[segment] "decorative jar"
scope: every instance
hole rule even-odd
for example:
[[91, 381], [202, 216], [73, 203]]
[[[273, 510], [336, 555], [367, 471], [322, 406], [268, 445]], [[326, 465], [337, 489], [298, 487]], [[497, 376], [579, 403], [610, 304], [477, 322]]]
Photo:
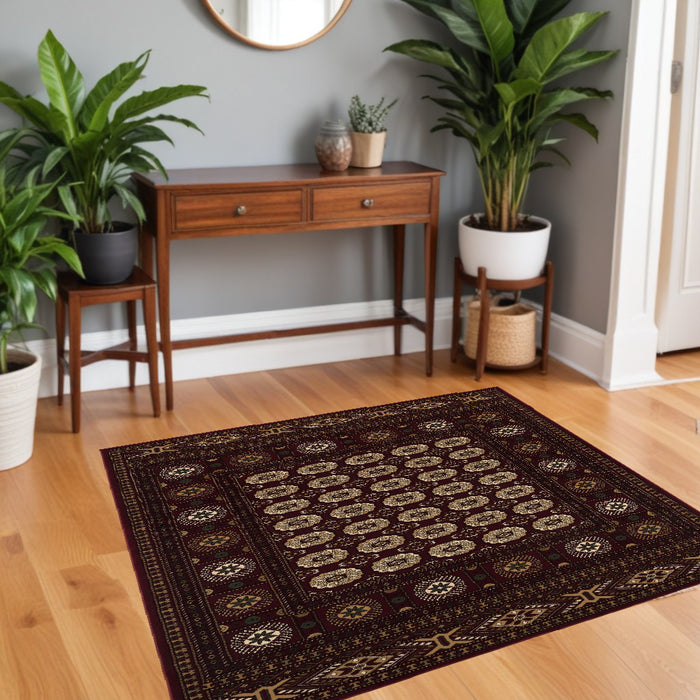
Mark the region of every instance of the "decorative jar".
[[349, 129], [343, 120], [328, 120], [323, 123], [315, 140], [315, 152], [318, 160], [324, 170], [331, 171], [342, 171], [348, 168], [352, 155], [352, 143]]

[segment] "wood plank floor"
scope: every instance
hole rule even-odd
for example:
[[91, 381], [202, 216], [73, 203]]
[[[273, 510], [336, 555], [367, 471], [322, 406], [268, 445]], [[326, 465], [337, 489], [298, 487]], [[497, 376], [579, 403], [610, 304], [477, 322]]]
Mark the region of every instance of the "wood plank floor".
[[[547, 377], [534, 371], [489, 373], [478, 384], [464, 364], [451, 365], [447, 352], [437, 352], [435, 375], [427, 379], [422, 372], [423, 355], [389, 357], [176, 383], [176, 409], [154, 420], [146, 387], [83, 394], [81, 434], [70, 434], [70, 402], [59, 409], [52, 398], [39, 401], [35, 455], [25, 465], [0, 473], [0, 696], [5, 700], [161, 700], [168, 696], [98, 449], [110, 446], [496, 385], [509, 392], [692, 505], [700, 509], [700, 435], [696, 434], [696, 421], [700, 416], [700, 381], [610, 393], [575, 372], [553, 361]], [[627, 609], [358, 696], [362, 700], [660, 699], [700, 699], [700, 588]]]
[[655, 370], [663, 379], [671, 381], [677, 381], [700, 380], [700, 349], [695, 349], [666, 353], [657, 357]]

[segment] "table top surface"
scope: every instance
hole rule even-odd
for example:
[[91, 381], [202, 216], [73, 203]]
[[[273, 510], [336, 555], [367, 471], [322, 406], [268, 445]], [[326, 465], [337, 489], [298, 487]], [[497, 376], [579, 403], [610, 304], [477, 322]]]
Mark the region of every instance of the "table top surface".
[[377, 168], [349, 168], [343, 171], [324, 171], [318, 163], [198, 168], [167, 170], [167, 179], [160, 173], [134, 174], [135, 179], [151, 187], [170, 189], [181, 187], [204, 186], [208, 185], [280, 183], [287, 182], [297, 184], [317, 184], [330, 183], [339, 185], [371, 181], [390, 177], [413, 178], [411, 177], [443, 176], [446, 172], [408, 161], [390, 161]]

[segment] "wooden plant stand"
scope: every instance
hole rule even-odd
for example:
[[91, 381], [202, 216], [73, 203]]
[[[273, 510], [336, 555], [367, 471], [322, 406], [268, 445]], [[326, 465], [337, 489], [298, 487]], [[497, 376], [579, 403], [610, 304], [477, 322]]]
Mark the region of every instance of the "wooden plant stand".
[[[112, 285], [91, 285], [86, 283], [76, 274], [70, 271], [59, 273], [56, 313], [58, 376], [58, 405], [63, 405], [64, 375], [66, 365], [70, 374], [72, 421], [72, 432], [77, 433], [80, 429], [80, 387], [81, 367], [104, 359], [125, 360], [129, 361], [129, 387], [133, 390], [135, 383], [135, 362], [147, 362], [149, 367], [150, 390], [154, 417], [160, 416], [160, 400], [158, 382], [158, 346], [156, 330], [156, 282], [139, 267], [134, 267], [132, 275], [124, 282]], [[127, 302], [127, 312], [129, 340], [116, 346], [96, 351], [81, 351], [81, 316], [83, 307], [114, 302]], [[142, 300], [148, 352], [137, 351], [136, 328], [136, 304], [138, 300]], [[70, 344], [68, 360], [65, 356], [66, 307], [68, 312]]]
[[[451, 357], [452, 363], [457, 361], [460, 337], [461, 305], [462, 287], [467, 284], [477, 289], [481, 298], [477, 345], [475, 379], [480, 380], [486, 368], [516, 370], [529, 368], [539, 364], [541, 373], [546, 374], [548, 367], [549, 340], [554, 272], [554, 267], [551, 261], [546, 262], [543, 274], [537, 277], [521, 280], [497, 280], [488, 278], [486, 268], [479, 266], [477, 276], [468, 275], [465, 271], [460, 258], [455, 257], [453, 302]], [[490, 311], [488, 303], [484, 303], [488, 296], [488, 290], [513, 291], [520, 291], [537, 287], [545, 284], [545, 296], [542, 317], [541, 346], [535, 361], [525, 365], [503, 367], [486, 363]]]

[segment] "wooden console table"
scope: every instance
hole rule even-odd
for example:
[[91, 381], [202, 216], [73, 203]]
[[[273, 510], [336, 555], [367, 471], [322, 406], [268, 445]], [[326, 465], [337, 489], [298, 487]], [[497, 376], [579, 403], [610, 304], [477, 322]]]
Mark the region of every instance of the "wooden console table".
[[[148, 274], [154, 274], [154, 239], [161, 343], [164, 363], [167, 409], [173, 409], [172, 349], [184, 348], [270, 338], [383, 326], [394, 326], [394, 354], [401, 354], [401, 327], [409, 323], [425, 333], [425, 368], [427, 376], [432, 373], [436, 254], [439, 213], [439, 184], [444, 172], [409, 162], [386, 162], [379, 168], [367, 169], [353, 168], [340, 172], [325, 172], [316, 164], [170, 170], [167, 179], [156, 173], [134, 176], [138, 194], [147, 213], [147, 220], [141, 230], [141, 265]], [[170, 332], [170, 241], [180, 239], [357, 228], [383, 225], [393, 226], [394, 274], [394, 315], [388, 318], [173, 341]], [[425, 320], [420, 320], [403, 309], [403, 281], [405, 230], [407, 224], [424, 224]]]

